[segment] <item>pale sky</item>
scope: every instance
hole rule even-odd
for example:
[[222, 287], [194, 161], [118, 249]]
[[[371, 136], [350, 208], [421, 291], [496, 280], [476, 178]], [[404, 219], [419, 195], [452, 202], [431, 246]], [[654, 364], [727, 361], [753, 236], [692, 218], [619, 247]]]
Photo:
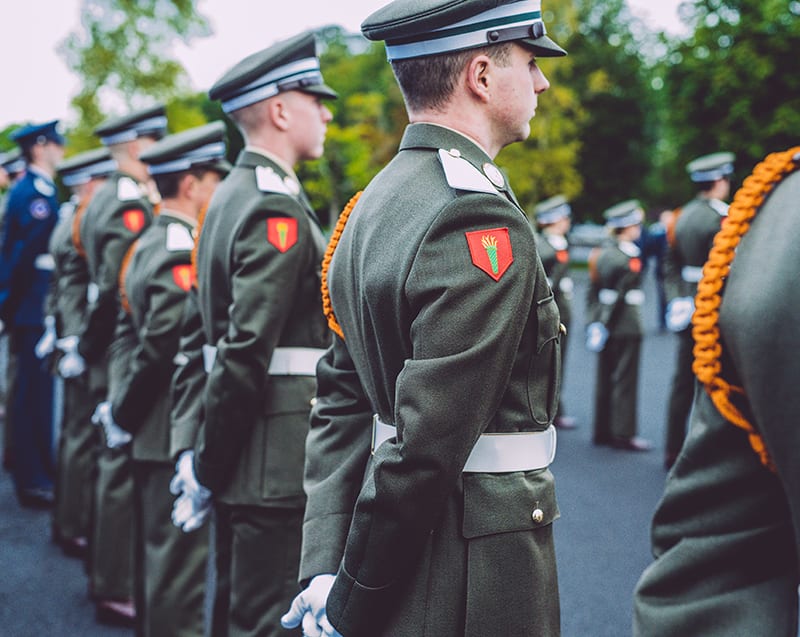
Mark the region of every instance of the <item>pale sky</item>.
[[[75, 119], [68, 102], [78, 91], [78, 81], [55, 49], [79, 24], [80, 0], [0, 0], [0, 13], [3, 17], [0, 39], [2, 90], [0, 94], [0, 130], [13, 123], [59, 119], [68, 124]], [[245, 56], [309, 28], [337, 24], [356, 33], [363, 19], [388, 0], [292, 0], [280, 4], [274, 0], [199, 0], [198, 9], [210, 19], [214, 33], [211, 37], [194, 40], [190, 48], [182, 47], [175, 52], [188, 72], [193, 88], [199, 91], [207, 89], [229, 68]], [[683, 29], [677, 17], [677, 7], [681, 0], [627, 0], [634, 13], [645, 20], [651, 28], [680, 34]]]

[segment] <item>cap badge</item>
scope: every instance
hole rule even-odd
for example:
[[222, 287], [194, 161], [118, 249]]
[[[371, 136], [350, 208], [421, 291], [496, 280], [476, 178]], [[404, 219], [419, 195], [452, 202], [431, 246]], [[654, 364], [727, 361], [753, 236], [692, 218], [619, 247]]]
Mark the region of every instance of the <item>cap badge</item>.
[[282, 217], [280, 218], [269, 218], [267, 221], [267, 238], [270, 244], [276, 247], [280, 253], [284, 253], [297, 243], [297, 220], [290, 217]]
[[513, 255], [508, 228], [503, 227], [465, 233], [473, 265], [487, 273], [494, 281], [499, 281], [513, 261]]
[[505, 180], [500, 170], [492, 163], [487, 162], [483, 164], [483, 170], [488, 179], [498, 188], [503, 188], [505, 185]]

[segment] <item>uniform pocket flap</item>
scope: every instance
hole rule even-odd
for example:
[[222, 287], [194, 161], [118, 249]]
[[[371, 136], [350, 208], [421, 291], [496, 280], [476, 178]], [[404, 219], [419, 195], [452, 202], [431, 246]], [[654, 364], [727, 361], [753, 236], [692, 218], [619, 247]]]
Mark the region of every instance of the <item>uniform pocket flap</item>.
[[464, 507], [463, 536], [468, 539], [493, 534], [537, 529], [550, 523], [560, 516], [556, 500], [553, 476], [548, 469], [534, 471], [497, 474], [463, 474], [464, 494]]
[[295, 413], [310, 413], [311, 404], [316, 392], [316, 381], [315, 377], [297, 376], [268, 376], [268, 387], [264, 397], [264, 414], [268, 416]]

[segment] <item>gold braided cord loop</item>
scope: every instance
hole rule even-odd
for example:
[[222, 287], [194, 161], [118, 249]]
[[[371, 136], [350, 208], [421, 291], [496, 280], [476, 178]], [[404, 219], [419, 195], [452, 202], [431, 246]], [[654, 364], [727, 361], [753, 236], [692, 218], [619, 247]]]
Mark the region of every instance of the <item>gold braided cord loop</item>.
[[201, 210], [198, 215], [197, 224], [193, 246], [190, 254], [191, 276], [192, 285], [197, 286], [197, 253], [200, 236], [205, 219], [208, 206], [206, 205]]
[[125, 287], [125, 281], [130, 261], [138, 244], [138, 240], [135, 240], [128, 249], [122, 260], [118, 279], [118, 283], [121, 306], [126, 313], [130, 315], [131, 313], [131, 309]]
[[760, 458], [762, 464], [774, 472], [774, 467], [762, 438], [740, 409], [733, 402], [734, 394], [744, 399], [744, 388], [731, 385], [721, 375], [721, 359], [722, 349], [718, 324], [722, 288], [741, 238], [746, 234], [756, 213], [776, 184], [786, 175], [794, 170], [796, 165], [794, 158], [800, 151], [799, 146], [786, 151], [771, 154], [758, 164], [736, 194], [720, 230], [715, 237], [708, 259], [705, 264], [695, 300], [696, 309], [692, 319], [692, 333], [695, 341], [693, 371], [708, 393], [721, 415], [748, 434], [750, 445]]
[[330, 297], [328, 285], [328, 272], [333, 255], [349, 217], [363, 191], [359, 191], [347, 203], [339, 217], [327, 247], [325, 253], [322, 263], [321, 276], [321, 287], [323, 311], [327, 319], [328, 324], [331, 330], [344, 340], [343, 332], [334, 314]]

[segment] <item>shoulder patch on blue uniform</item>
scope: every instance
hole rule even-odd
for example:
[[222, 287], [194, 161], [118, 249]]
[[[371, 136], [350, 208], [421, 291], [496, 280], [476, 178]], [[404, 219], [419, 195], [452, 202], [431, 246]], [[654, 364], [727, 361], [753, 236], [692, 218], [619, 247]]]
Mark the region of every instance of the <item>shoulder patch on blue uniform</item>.
[[56, 191], [55, 187], [47, 182], [46, 180], [40, 177], [36, 177], [33, 183], [34, 187], [38, 192], [46, 197], [50, 197], [54, 195]]
[[482, 192], [494, 194], [499, 194], [498, 190], [482, 172], [468, 161], [459, 156], [455, 156], [445, 150], [440, 149], [438, 152], [445, 174], [446, 179], [449, 185], [456, 189], [477, 192]]
[[138, 184], [132, 179], [128, 177], [121, 177], [118, 182], [117, 189], [117, 198], [121, 201], [128, 201], [142, 198], [142, 194]]
[[289, 195], [293, 195], [284, 181], [271, 167], [263, 166], [257, 166], [255, 170], [257, 185], [260, 191]]
[[186, 226], [178, 223], [171, 223], [167, 226], [166, 241], [166, 249], [171, 252], [178, 251], [192, 250], [194, 246], [194, 241], [190, 231]]
[[34, 219], [41, 220], [47, 219], [51, 214], [50, 206], [47, 200], [43, 198], [38, 198], [31, 201], [29, 212]]

